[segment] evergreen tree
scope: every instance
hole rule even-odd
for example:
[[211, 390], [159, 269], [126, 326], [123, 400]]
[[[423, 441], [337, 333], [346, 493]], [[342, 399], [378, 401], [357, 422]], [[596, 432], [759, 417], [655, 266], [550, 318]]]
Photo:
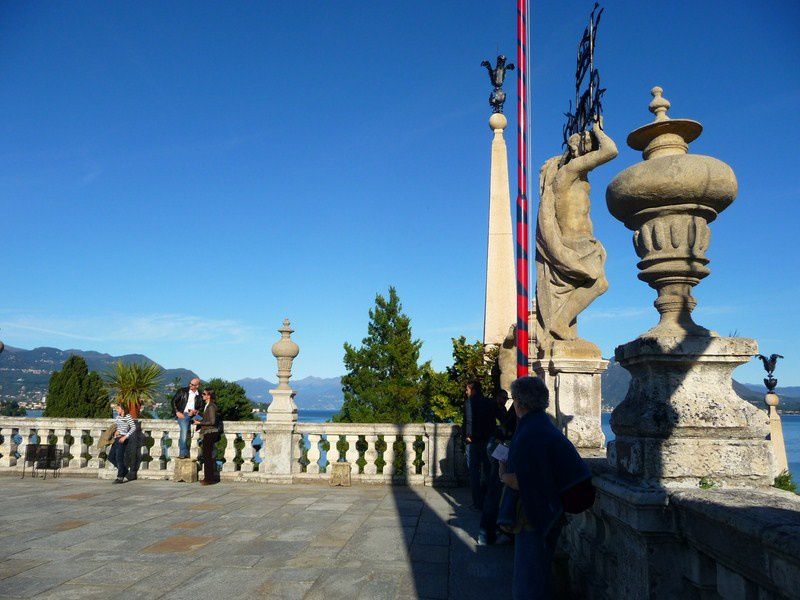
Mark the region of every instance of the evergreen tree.
[[242, 386], [237, 383], [218, 378], [214, 378], [203, 385], [204, 389], [210, 389], [214, 390], [216, 397], [216, 402], [219, 416], [222, 420], [229, 421], [253, 420], [257, 418], [253, 415], [252, 410], [253, 405], [250, 399], [247, 398], [246, 392]]
[[361, 348], [356, 348], [348, 343], [344, 344], [344, 363], [348, 373], [342, 378], [344, 402], [340, 412], [334, 417], [336, 422], [370, 422], [403, 423], [424, 421], [427, 415], [426, 402], [422, 394], [422, 379], [424, 370], [429, 368], [428, 362], [421, 367], [418, 363], [422, 343], [412, 338], [410, 319], [404, 314], [395, 288], [390, 286], [388, 299], [377, 293], [374, 308], [369, 311], [368, 336], [362, 340]]
[[72, 354], [67, 360], [60, 371], [54, 372], [50, 377], [46, 406], [43, 416], [48, 417], [87, 418], [108, 418], [111, 414], [107, 393], [100, 377], [95, 371], [90, 372], [84, 358]]

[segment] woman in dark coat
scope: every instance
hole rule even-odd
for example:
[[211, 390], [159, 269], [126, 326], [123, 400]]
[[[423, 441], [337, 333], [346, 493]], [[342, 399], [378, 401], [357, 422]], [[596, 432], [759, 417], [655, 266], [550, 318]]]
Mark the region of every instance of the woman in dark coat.
[[201, 420], [197, 422], [198, 432], [202, 441], [202, 453], [204, 477], [200, 485], [211, 485], [219, 482], [219, 478], [216, 467], [216, 460], [214, 456], [214, 450], [216, 444], [220, 438], [220, 431], [218, 421], [217, 405], [215, 403], [215, 393], [212, 389], [207, 389], [202, 392], [202, 396], [205, 402], [205, 407]]

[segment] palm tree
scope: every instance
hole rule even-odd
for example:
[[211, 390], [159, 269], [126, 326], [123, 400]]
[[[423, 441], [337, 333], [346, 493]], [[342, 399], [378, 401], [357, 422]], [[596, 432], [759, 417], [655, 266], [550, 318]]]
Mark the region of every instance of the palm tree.
[[129, 410], [132, 417], [137, 419], [143, 406], [151, 403], [160, 386], [163, 369], [155, 363], [146, 364], [140, 363], [133, 363], [125, 364], [118, 360], [109, 372], [105, 374], [104, 378], [110, 396]]

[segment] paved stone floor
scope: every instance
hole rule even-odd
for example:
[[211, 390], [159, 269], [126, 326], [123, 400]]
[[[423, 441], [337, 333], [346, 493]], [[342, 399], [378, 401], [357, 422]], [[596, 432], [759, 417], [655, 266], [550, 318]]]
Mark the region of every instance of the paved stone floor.
[[479, 515], [468, 508], [467, 491], [396, 486], [333, 488], [321, 485], [282, 486], [236, 483], [207, 486], [142, 480], [117, 486], [103, 480], [68, 478], [42, 480], [1, 477], [0, 482], [0, 598], [188, 598], [362, 598], [366, 599], [421, 598], [488, 599], [509, 597], [513, 549], [509, 546], [475, 547]]

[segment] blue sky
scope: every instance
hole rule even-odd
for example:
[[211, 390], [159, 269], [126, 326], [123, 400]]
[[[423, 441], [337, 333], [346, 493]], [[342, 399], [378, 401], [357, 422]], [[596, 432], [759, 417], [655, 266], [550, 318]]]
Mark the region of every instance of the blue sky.
[[[343, 341], [360, 342], [375, 294], [395, 284], [427, 358], [440, 368], [450, 361], [451, 336], [481, 336], [489, 175], [488, 82], [480, 60], [515, 51], [515, 2], [339, 2], [3, 2], [0, 7], [0, 185], [3, 248], [0, 335], [8, 345], [93, 349], [115, 354], [141, 351], [168, 367], [190, 367], [205, 377], [274, 376], [275, 363], [268, 350], [285, 315], [292, 319], [301, 351], [294, 370], [297, 376], [341, 374]], [[798, 227], [800, 161], [792, 123], [800, 101], [800, 3], [790, 2], [607, 2], [596, 58], [605, 87], [605, 129], [620, 145], [620, 157], [591, 174], [595, 234], [607, 247], [610, 288], [580, 320], [580, 335], [598, 343], [606, 355], [656, 323], [655, 292], [637, 279], [630, 232], [608, 214], [603, 195], [612, 176], [641, 158], [623, 143], [629, 131], [653, 119], [647, 108], [652, 85], [662, 85], [674, 116], [700, 120], [706, 129], [691, 151], [716, 156], [732, 165], [740, 183], [738, 200], [712, 225], [711, 276], [696, 288], [698, 322], [721, 333], [756, 337], [763, 352], [780, 352], [787, 357], [777, 373], [782, 384], [800, 385]], [[533, 169], [560, 150], [562, 117], [572, 92], [575, 48], [591, 2], [532, 3]], [[752, 363], [736, 371], [739, 380], [759, 382], [761, 367]], [[509, 114], [510, 169], [514, 172], [513, 114]], [[513, 80], [508, 108], [514, 110]]]

